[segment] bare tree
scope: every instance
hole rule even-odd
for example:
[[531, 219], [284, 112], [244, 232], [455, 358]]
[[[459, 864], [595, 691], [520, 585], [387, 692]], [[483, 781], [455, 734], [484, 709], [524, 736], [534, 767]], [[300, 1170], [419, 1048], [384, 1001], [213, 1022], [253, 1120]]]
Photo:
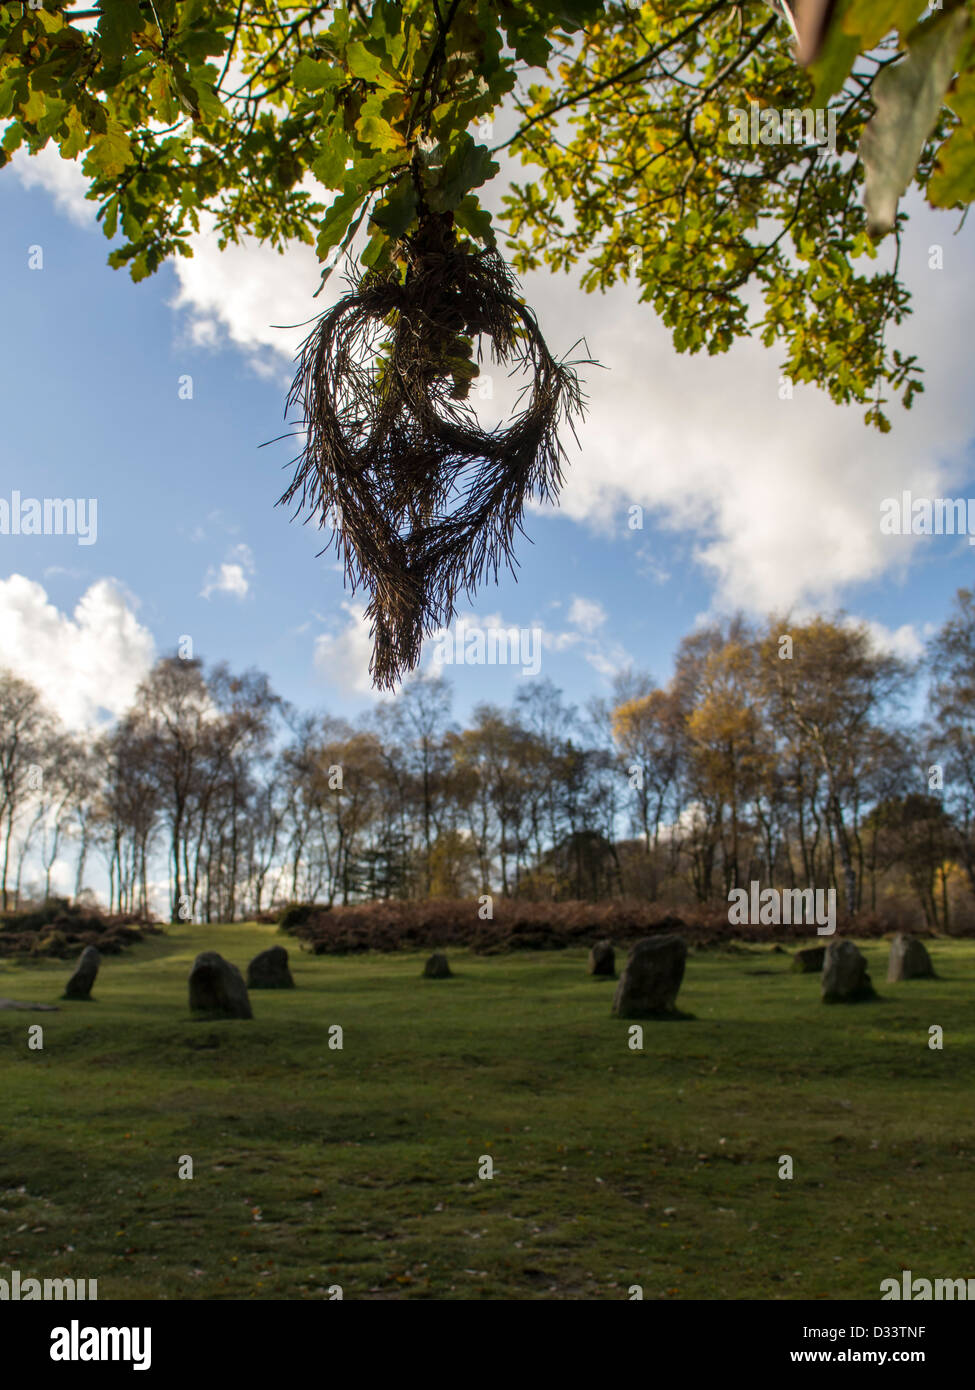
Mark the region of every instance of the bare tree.
[[56, 726], [53, 717], [45, 708], [40, 693], [34, 686], [7, 670], [0, 670], [0, 838], [2, 842], [2, 862], [0, 866], [0, 897], [4, 911], [9, 907], [8, 876], [15, 823], [30, 794], [42, 792], [44, 777], [44, 766]]

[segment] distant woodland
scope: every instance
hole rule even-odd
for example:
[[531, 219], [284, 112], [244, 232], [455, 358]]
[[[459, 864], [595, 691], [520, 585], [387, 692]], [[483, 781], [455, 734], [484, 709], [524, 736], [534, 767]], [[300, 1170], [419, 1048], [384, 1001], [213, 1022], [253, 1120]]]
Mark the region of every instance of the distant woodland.
[[961, 589], [951, 615], [915, 662], [880, 648], [867, 627], [840, 616], [752, 625], [739, 617], [696, 630], [681, 642], [666, 686], [635, 669], [617, 674], [611, 695], [574, 708], [543, 674], [525, 678], [511, 707], [481, 703], [463, 725], [451, 717], [451, 686], [439, 676], [418, 676], [355, 722], [293, 708], [275, 694], [267, 675], [171, 656], [155, 663], [125, 717], [93, 737], [65, 731], [39, 691], [12, 670], [0, 670], [0, 899], [6, 912], [61, 892], [91, 903], [90, 879], [107, 882], [107, 909], [182, 920], [233, 921], [297, 902], [337, 906], [375, 900], [492, 897], [539, 902], [641, 900], [668, 910], [721, 910], [736, 886], [833, 887], [844, 915], [881, 914], [941, 932], [975, 927], [975, 596]]

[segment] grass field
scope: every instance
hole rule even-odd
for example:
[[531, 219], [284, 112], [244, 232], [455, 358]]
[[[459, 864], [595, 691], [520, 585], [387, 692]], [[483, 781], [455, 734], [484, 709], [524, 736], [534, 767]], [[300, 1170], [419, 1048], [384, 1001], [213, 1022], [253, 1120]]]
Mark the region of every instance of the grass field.
[[[613, 982], [588, 978], [582, 950], [489, 958], [452, 952], [453, 980], [423, 981], [421, 954], [313, 957], [290, 948], [295, 991], [252, 993], [254, 1021], [193, 1022], [187, 1006], [187, 974], [196, 952], [215, 948], [243, 969], [255, 952], [282, 939], [271, 926], [180, 926], [103, 963], [91, 1003], [61, 1003], [59, 1013], [0, 1012], [0, 1276], [97, 1278], [99, 1299], [323, 1298], [338, 1284], [346, 1298], [625, 1299], [635, 1283], [647, 1298], [879, 1298], [879, 1282], [907, 1267], [920, 1277], [975, 1277], [973, 1159], [975, 1155], [975, 941], [929, 942], [939, 980], [886, 985], [886, 942], [862, 943], [881, 1000], [852, 1006], [823, 1006], [817, 977], [790, 974], [787, 957], [763, 947], [691, 954], [679, 1003], [693, 1020], [644, 1023], [644, 1051], [628, 1048], [628, 1023], [610, 1016]], [[0, 961], [0, 997], [57, 1003], [71, 965]], [[28, 1049], [28, 1028], [44, 1027], [44, 1050]], [[944, 1028], [943, 1051], [927, 1047], [932, 1023]], [[342, 1051], [327, 1046], [332, 1023], [343, 1028]], [[193, 1180], [177, 1177], [182, 1154], [193, 1158]], [[494, 1159], [493, 1179], [478, 1178], [481, 1155]], [[794, 1159], [793, 1180], [778, 1177], [783, 1154]]]

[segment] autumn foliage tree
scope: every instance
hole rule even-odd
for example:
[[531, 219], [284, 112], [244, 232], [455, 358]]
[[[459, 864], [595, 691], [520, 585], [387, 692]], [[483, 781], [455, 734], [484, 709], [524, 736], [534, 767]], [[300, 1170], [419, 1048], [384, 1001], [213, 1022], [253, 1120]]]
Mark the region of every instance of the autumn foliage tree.
[[[640, 897], [670, 910], [727, 914], [728, 892], [757, 879], [763, 886], [835, 889], [845, 912], [905, 915], [910, 900], [928, 928], [949, 931], [975, 923], [975, 757], [975, 603], [964, 589], [921, 664], [908, 663], [880, 645], [868, 627], [839, 615], [749, 623], [739, 616], [694, 629], [677, 647], [672, 678], [662, 686], [639, 672], [619, 672], [612, 695], [580, 711], [546, 678], [527, 680], [511, 706], [484, 703], [458, 722], [446, 680], [424, 676], [356, 721], [295, 710], [277, 698], [265, 675], [162, 657], [140, 685], [130, 711], [93, 742], [60, 728], [31, 684], [10, 672], [0, 676], [0, 803], [8, 909], [16, 904], [25, 864], [36, 894], [68, 881], [80, 885], [93, 848], [102, 849], [112, 906], [131, 912], [160, 909], [153, 883], [168, 883], [167, 913], [175, 920], [224, 920], [292, 902], [346, 903], [452, 895], [551, 901]], [[928, 714], [918, 720], [917, 681], [927, 673]]]

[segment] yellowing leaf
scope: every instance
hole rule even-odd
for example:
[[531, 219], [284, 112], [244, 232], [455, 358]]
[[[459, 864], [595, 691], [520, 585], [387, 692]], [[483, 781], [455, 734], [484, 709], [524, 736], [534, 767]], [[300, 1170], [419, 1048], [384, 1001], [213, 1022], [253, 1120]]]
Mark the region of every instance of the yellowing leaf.
[[841, 27], [845, 33], [860, 37], [862, 50], [870, 49], [895, 28], [902, 36], [906, 35], [927, 6], [927, 0], [853, 0], [842, 14]]
[[397, 85], [393, 76], [384, 70], [379, 59], [369, 52], [361, 42], [356, 41], [349, 44], [346, 53], [346, 59], [350, 71], [354, 76], [383, 87], [391, 88]]
[[20, 113], [21, 119], [28, 122], [35, 123], [43, 117], [46, 109], [46, 101], [43, 93], [32, 90], [26, 102], [22, 105]]
[[83, 169], [85, 173], [110, 178], [117, 176], [134, 160], [134, 153], [129, 139], [118, 122], [110, 120], [107, 132], [102, 135], [96, 135], [84, 163]]
[[405, 147], [405, 141], [402, 135], [391, 126], [388, 121], [374, 115], [364, 115], [356, 122], [356, 132], [364, 143], [383, 152], [387, 152]]
[[946, 208], [975, 201], [975, 136], [970, 129], [959, 128], [941, 149], [937, 167], [928, 184], [928, 198], [932, 206]]

